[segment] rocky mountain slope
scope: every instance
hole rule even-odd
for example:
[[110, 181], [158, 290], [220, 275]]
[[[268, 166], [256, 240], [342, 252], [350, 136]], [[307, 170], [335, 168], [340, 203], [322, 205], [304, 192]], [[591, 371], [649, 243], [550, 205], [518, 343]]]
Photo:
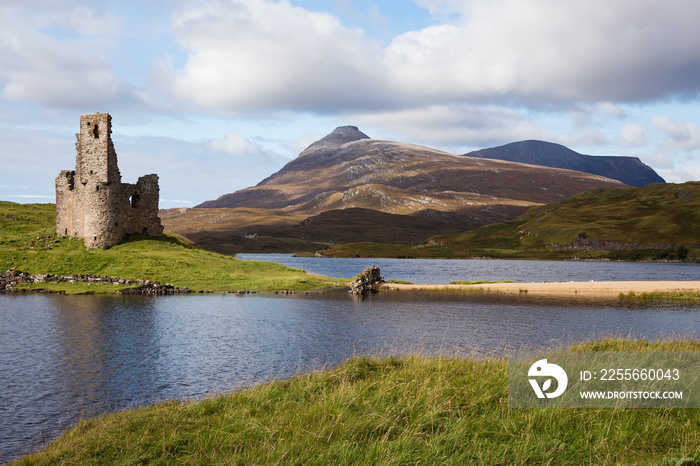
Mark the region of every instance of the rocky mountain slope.
[[598, 175], [617, 180], [631, 186], [643, 186], [650, 183], [663, 182], [665, 181], [651, 168], [643, 163], [636, 157], [612, 156], [598, 156], [584, 155], [574, 151], [562, 145], [534, 140], [528, 140], [508, 144], [497, 147], [470, 152], [464, 156], [509, 161], [551, 167], [575, 170]]
[[441, 213], [468, 212], [487, 223], [501, 216], [498, 212], [504, 207], [519, 207], [523, 209], [538, 204], [557, 202], [574, 194], [603, 186], [621, 186], [622, 183], [587, 173], [503, 161], [451, 155], [441, 151], [404, 143], [371, 139], [354, 127], [342, 127], [310, 146], [276, 173], [255, 186], [235, 192], [197, 206], [202, 208], [241, 207], [302, 211], [312, 215], [329, 210], [355, 207], [402, 215], [417, 214], [437, 216]]
[[568, 170], [474, 157], [458, 156], [425, 147], [398, 142], [371, 139], [354, 126], [343, 126], [306, 148], [298, 157], [258, 184], [201, 204], [194, 209], [173, 209], [161, 212], [161, 218], [168, 229], [187, 236], [205, 247], [228, 253], [246, 250], [316, 250], [320, 245], [356, 241], [393, 241], [411, 243], [436, 234], [469, 230], [487, 224], [512, 219], [533, 206], [558, 202], [575, 194], [601, 187], [624, 186], [621, 182], [592, 174]]

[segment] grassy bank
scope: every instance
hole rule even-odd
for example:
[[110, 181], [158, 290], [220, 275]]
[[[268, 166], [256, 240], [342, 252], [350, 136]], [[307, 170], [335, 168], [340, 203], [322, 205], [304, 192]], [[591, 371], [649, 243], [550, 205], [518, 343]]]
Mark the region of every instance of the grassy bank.
[[[306, 374], [198, 402], [168, 402], [80, 422], [40, 453], [19, 460], [17, 464], [418, 464], [697, 464], [700, 459], [700, 409], [508, 409], [507, 361], [457, 358], [408, 356], [404, 358], [356, 358], [330, 371]], [[667, 341], [655, 343], [616, 339], [578, 344], [571, 350], [700, 350], [699, 341]], [[681, 458], [697, 461], [680, 463]]]
[[[231, 257], [198, 249], [192, 242], [178, 235], [166, 234], [158, 238], [143, 237], [136, 235], [107, 250], [101, 248], [85, 250], [82, 240], [55, 237], [55, 208], [53, 204], [18, 204], [0, 201], [0, 272], [13, 268], [32, 274], [49, 273], [60, 275], [81, 274], [96, 274], [134, 280], [139, 279], [152, 280], [198, 290], [238, 291], [242, 289], [255, 291], [289, 290], [302, 291], [331, 286], [333, 280], [308, 274], [304, 271], [266, 262], [241, 261]], [[40, 288], [83, 292], [85, 284], [48, 284], [42, 284]], [[109, 287], [102, 286], [99, 292], [109, 291]]]
[[321, 252], [332, 257], [466, 258], [481, 257], [511, 259], [597, 259], [639, 261], [692, 260], [700, 257], [699, 241], [700, 235], [700, 182], [689, 182], [682, 184], [657, 183], [641, 187], [599, 189], [574, 196], [557, 204], [531, 208], [523, 215], [511, 221], [487, 226], [454, 235], [436, 236], [419, 245], [363, 243], [339, 245]]
[[677, 301], [700, 302], [700, 293], [686, 291], [684, 292], [669, 292], [637, 293], [632, 292], [625, 294], [620, 294], [619, 298], [626, 301], [639, 302], [660, 301], [664, 300], [669, 301]]

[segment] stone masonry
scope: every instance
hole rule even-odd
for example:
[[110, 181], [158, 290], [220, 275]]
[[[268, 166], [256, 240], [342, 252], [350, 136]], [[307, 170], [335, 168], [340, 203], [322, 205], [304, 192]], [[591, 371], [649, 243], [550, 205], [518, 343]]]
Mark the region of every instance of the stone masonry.
[[82, 237], [86, 248], [111, 247], [130, 234], [141, 234], [149, 236], [160, 236], [164, 229], [158, 216], [159, 194], [158, 175], [152, 174], [140, 177], [136, 184], [122, 183], [117, 161], [117, 156], [111, 138], [111, 116], [106, 113], [95, 113], [80, 116], [80, 133], [76, 134], [76, 167], [74, 171], [62, 170], [56, 180], [56, 226], [57, 236]]

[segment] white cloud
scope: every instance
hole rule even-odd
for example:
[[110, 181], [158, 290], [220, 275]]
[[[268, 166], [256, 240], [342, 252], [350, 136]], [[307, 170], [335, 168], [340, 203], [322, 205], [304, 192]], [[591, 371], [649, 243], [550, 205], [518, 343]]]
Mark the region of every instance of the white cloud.
[[645, 101], [675, 94], [698, 93], [700, 82], [696, 78], [700, 65], [700, 31], [695, 20], [700, 12], [700, 3], [677, 0], [640, 0], [636, 1], [576, 0], [563, 2], [556, 0], [525, 1], [521, 0], [475, 0], [464, 2], [428, 1], [422, 2], [438, 13], [452, 12], [458, 15], [451, 22], [398, 36], [386, 52], [398, 83], [407, 93], [411, 88], [435, 99], [486, 99], [500, 96], [528, 101], [539, 100], [555, 102], [615, 101]]
[[673, 183], [682, 183], [691, 180], [700, 181], [700, 164], [693, 166], [687, 166], [670, 169], [665, 169], [659, 170], [659, 174], [668, 182]]
[[586, 121], [586, 125], [580, 125], [579, 112], [566, 115], [545, 113], [541, 114], [507, 107], [492, 105], [456, 105], [438, 105], [408, 110], [360, 113], [344, 115], [342, 120], [355, 125], [371, 137], [403, 141], [440, 149], [454, 154], [506, 144], [512, 142], [535, 139], [562, 144], [575, 150], [594, 155], [612, 155], [616, 152], [611, 148], [611, 137], [601, 130], [596, 119]]
[[178, 12], [172, 19], [177, 40], [189, 53], [185, 66], [174, 70], [174, 94], [207, 109], [228, 112], [279, 109], [323, 111], [409, 108], [426, 104], [473, 103], [498, 99], [505, 105], [549, 106], [600, 102], [602, 111], [621, 118], [618, 102], [645, 102], [677, 95], [698, 94], [700, 83], [696, 78], [700, 69], [700, 32], [695, 20], [700, 14], [700, 3], [677, 0], [646, 0], [610, 2], [606, 0], [518, 0], [422, 1], [441, 23], [399, 35], [384, 49], [357, 30], [346, 28], [331, 14], [313, 12], [291, 5], [288, 1], [250, 0], [210, 0]]
[[[204, 108], [231, 112], [262, 109], [332, 110], [339, 105], [350, 107], [365, 104], [380, 97], [377, 93], [382, 87], [373, 83], [381, 65], [374, 44], [365, 39], [361, 31], [347, 29], [334, 17], [326, 13], [317, 13], [293, 6], [288, 1], [274, 2], [263, 0], [211, 0], [200, 7], [187, 9], [174, 16], [173, 25], [177, 39], [191, 53], [183, 69], [176, 72], [173, 91], [181, 98], [192, 101]], [[373, 95], [365, 95], [369, 88], [375, 91]]]
[[261, 152], [259, 147], [250, 141], [245, 136], [232, 132], [225, 133], [224, 139], [214, 139], [209, 143], [208, 147], [213, 150], [234, 155], [255, 155]]
[[[133, 183], [140, 176], [150, 173], [157, 173], [159, 177], [161, 204], [161, 209], [184, 204], [175, 200], [192, 199], [191, 206], [255, 184], [276, 171], [288, 160], [263, 150], [256, 153], [236, 153], [235, 157], [229, 152], [222, 152], [211, 147], [211, 143], [193, 143], [171, 138], [153, 137], [147, 136], [117, 139], [114, 135], [120, 170], [124, 181]], [[234, 136], [229, 141], [239, 139]], [[226, 137], [217, 141], [227, 141]], [[250, 147], [256, 148], [252, 142]]]
[[662, 131], [666, 138], [666, 143], [671, 146], [686, 149], [700, 149], [700, 130], [697, 125], [690, 122], [678, 123], [667, 116], [659, 116], [652, 119], [652, 124], [658, 129]]
[[622, 144], [626, 146], [636, 146], [644, 143], [646, 130], [643, 126], [637, 124], [631, 123], [623, 126], [619, 131], [619, 139]]
[[621, 119], [626, 117], [625, 111], [617, 104], [610, 102], [603, 102], [598, 105], [600, 112], [604, 115], [608, 115], [612, 117]]
[[360, 125], [360, 129], [366, 132], [365, 128], [376, 128], [378, 135], [366, 133], [374, 138], [387, 138], [424, 145], [454, 153], [461, 153], [467, 148], [483, 148], [487, 146], [528, 139], [538, 139], [551, 140], [556, 139], [556, 135], [535, 123], [531, 117], [522, 112], [504, 107], [460, 105], [436, 105], [423, 108], [395, 111], [362, 113], [344, 117], [353, 124]]
[[308, 132], [290, 141], [286, 144], [286, 148], [293, 154], [299, 154], [309, 146], [322, 138], [331, 132], [324, 134], [316, 132], [312, 133]]
[[[114, 18], [83, 8], [55, 13], [54, 17], [47, 13], [30, 17], [18, 9], [6, 4], [0, 7], [0, 78], [0, 82], [4, 81], [2, 95], [11, 102], [27, 102], [56, 107], [79, 108], [87, 106], [99, 106], [132, 100], [130, 88], [117, 77], [110, 63], [107, 51], [99, 49], [106, 48], [106, 42], [99, 38], [59, 38], [40, 30], [54, 27], [63, 31], [69, 31], [78, 35], [85, 33], [97, 33], [99, 29], [113, 29]], [[74, 20], [65, 19], [74, 15]]]

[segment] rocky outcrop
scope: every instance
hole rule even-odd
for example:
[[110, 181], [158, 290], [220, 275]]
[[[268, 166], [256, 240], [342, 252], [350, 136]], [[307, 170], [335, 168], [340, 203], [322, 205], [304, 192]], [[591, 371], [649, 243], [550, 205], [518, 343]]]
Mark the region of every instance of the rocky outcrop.
[[383, 283], [384, 279], [381, 276], [379, 267], [375, 266], [371, 266], [366, 268], [362, 273], [357, 275], [355, 279], [352, 283], [350, 293], [354, 295], [358, 295], [363, 296], [374, 289], [372, 285]]
[[[101, 283], [130, 286], [130, 288], [122, 289], [116, 291], [120, 294], [168, 295], [193, 293], [193, 291], [186, 287], [179, 287], [168, 283], [164, 284], [156, 281], [148, 280], [134, 280], [90, 274], [77, 274], [64, 276], [52, 274], [31, 274], [14, 270], [9, 270], [4, 273], [0, 273], [0, 293], [7, 293], [28, 291], [15, 288], [20, 284], [37, 284], [50, 282], [67, 283], [75, 283], [79, 282], [90, 283]], [[44, 289], [36, 289], [30, 291], [39, 292], [52, 292]]]

